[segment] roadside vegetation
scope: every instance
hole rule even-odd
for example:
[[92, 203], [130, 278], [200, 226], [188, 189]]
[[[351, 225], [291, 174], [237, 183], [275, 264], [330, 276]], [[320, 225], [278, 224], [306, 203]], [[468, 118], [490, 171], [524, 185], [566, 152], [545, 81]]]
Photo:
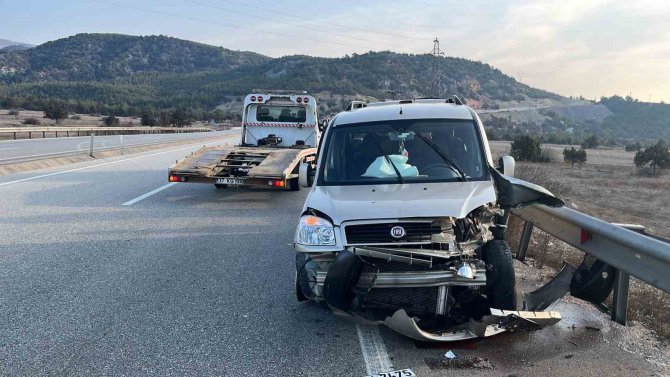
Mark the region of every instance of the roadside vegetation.
[[646, 148], [637, 150], [634, 159], [634, 164], [645, 171], [650, 172], [652, 176], [657, 176], [657, 170], [670, 168], [670, 151], [667, 143], [663, 140], [658, 140], [655, 144]]
[[580, 149], [578, 150], [573, 147], [563, 149], [563, 158], [566, 163], [570, 163], [573, 168], [575, 164], [582, 165], [586, 163], [587, 159], [586, 149]]

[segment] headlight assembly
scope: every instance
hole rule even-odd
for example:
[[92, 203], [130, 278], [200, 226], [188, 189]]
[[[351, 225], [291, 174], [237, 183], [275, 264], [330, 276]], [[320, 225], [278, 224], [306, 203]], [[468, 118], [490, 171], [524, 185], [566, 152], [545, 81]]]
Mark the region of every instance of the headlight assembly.
[[322, 218], [310, 215], [302, 216], [298, 226], [297, 235], [297, 243], [308, 246], [318, 246], [335, 245], [335, 236], [333, 226], [330, 222]]

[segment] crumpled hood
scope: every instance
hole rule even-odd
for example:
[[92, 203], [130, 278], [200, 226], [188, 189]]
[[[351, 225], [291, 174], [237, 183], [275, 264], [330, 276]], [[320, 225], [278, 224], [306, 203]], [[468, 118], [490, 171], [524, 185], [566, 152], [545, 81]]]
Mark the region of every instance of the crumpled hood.
[[315, 186], [310, 193], [305, 203], [305, 209], [312, 208], [322, 212], [331, 217], [335, 225], [351, 220], [386, 219], [420, 217], [451, 217], [462, 218], [477, 207], [490, 203], [496, 203], [496, 195], [493, 181], [481, 181], [442, 183], [427, 183], [367, 185], [331, 186]]

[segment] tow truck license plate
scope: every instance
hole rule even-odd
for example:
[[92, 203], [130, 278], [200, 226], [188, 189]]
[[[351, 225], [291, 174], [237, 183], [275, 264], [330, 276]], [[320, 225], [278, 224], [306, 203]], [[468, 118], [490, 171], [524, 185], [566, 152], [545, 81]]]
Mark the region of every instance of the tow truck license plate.
[[244, 184], [244, 180], [243, 179], [233, 178], [217, 178], [216, 183], [218, 184], [237, 185], [242, 185]]
[[410, 369], [401, 369], [403, 370], [398, 370], [380, 373], [366, 376], [367, 377], [416, 377], [416, 374]]

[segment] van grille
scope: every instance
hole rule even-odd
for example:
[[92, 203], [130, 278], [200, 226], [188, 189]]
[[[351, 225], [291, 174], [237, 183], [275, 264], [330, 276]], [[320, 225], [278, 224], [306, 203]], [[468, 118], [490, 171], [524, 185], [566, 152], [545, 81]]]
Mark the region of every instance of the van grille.
[[373, 305], [377, 305], [394, 308], [402, 308], [411, 313], [419, 312], [430, 313], [435, 313], [437, 303], [438, 291], [439, 287], [421, 287], [419, 288], [384, 288], [372, 289], [365, 297], [364, 301], [368, 306]]
[[[345, 226], [345, 232], [347, 244], [360, 244], [364, 245], [375, 244], [381, 244], [426, 243], [430, 243], [432, 234], [438, 234], [442, 232], [441, 227], [428, 222], [399, 222], [395, 223], [382, 223], [372, 224], [350, 225]], [[405, 236], [400, 238], [396, 238], [391, 235], [391, 229], [397, 226], [401, 226], [405, 231]]]

